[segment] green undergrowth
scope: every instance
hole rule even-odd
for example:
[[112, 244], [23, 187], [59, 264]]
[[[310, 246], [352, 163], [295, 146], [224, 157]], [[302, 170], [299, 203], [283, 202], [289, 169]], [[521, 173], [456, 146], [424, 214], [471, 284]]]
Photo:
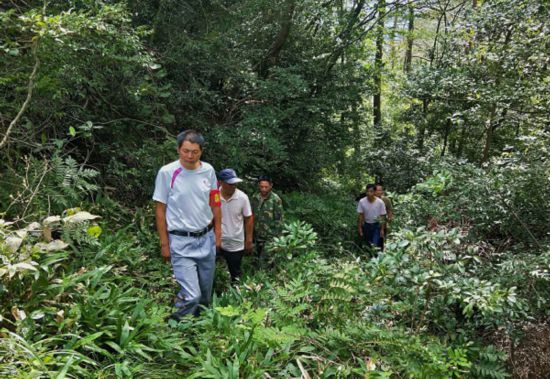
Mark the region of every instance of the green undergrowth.
[[[250, 256], [244, 262], [245, 275], [239, 285], [230, 287], [225, 266], [219, 261], [213, 306], [204, 310], [199, 318], [165, 322], [177, 287], [169, 266], [161, 262], [150, 212], [138, 211], [127, 227], [118, 228], [111, 223], [89, 219], [74, 224], [63, 221], [52, 229], [66, 245], [47, 250], [38, 242], [43, 238], [36, 230], [46, 229], [44, 221], [30, 229], [15, 252], [9, 242], [22, 230], [3, 223], [1, 253], [0, 376], [31, 378], [95, 377], [100, 378], [123, 377], [164, 378], [176, 375], [199, 378], [280, 377], [324, 377], [507, 378], [504, 362], [506, 355], [484, 341], [484, 336], [491, 331], [513, 330], [516, 323], [544, 310], [548, 296], [548, 277], [543, 273], [550, 260], [548, 253], [534, 253], [528, 264], [516, 265], [512, 254], [493, 263], [479, 255], [479, 247], [465, 240], [458, 229], [431, 231], [421, 228], [395, 232], [384, 254], [372, 258], [362, 249], [351, 252], [338, 243], [331, 248], [318, 243], [318, 235], [310, 225], [297, 221], [287, 224], [284, 234], [270, 245], [271, 263], [260, 270]], [[502, 274], [497, 281], [487, 263]]]
[[152, 208], [130, 210], [105, 196], [98, 196], [91, 210], [104, 218], [75, 209], [25, 225], [0, 221], [0, 377], [43, 378], [165, 378], [175, 376], [205, 378], [334, 377], [369, 378], [509, 378], [511, 353], [505, 346], [524, 346], [525, 325], [537, 325], [549, 317], [550, 248], [541, 221], [544, 213], [537, 196], [524, 196], [521, 185], [503, 186], [502, 182], [539, 183], [539, 171], [521, 175], [494, 170], [487, 175], [470, 166], [442, 166], [405, 195], [391, 194], [395, 207], [395, 216], [384, 254], [364, 250], [355, 238], [354, 198], [342, 193], [307, 194], [291, 193], [284, 195], [287, 222], [283, 233], [268, 245], [270, 259], [261, 269], [251, 256], [244, 259], [242, 282], [231, 287], [225, 264], [218, 261], [213, 304], [197, 318], [166, 322], [177, 287], [170, 266], [160, 260]]

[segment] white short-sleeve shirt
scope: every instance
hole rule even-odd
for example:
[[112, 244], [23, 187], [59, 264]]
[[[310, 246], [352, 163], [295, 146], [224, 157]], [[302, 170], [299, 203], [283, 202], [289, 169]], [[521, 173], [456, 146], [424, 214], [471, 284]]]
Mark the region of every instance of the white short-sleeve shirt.
[[252, 216], [252, 212], [250, 202], [248, 196], [243, 192], [238, 189], [236, 189], [233, 195], [229, 199], [225, 199], [221, 195], [222, 225], [222, 236], [221, 243], [222, 249], [231, 252], [240, 251], [244, 249], [244, 239], [245, 235], [244, 226], [244, 217], [248, 217]]
[[379, 217], [386, 214], [386, 208], [384, 202], [379, 198], [375, 198], [375, 202], [370, 203], [367, 196], [364, 196], [359, 202], [357, 206], [357, 213], [361, 213], [364, 215], [364, 219], [366, 223], [373, 223], [377, 222]]
[[200, 166], [194, 170], [189, 170], [182, 167], [180, 161], [177, 160], [162, 167], [159, 171], [156, 178], [153, 200], [166, 204], [166, 218], [168, 231], [176, 230], [193, 232], [202, 230], [210, 224], [213, 218], [213, 214], [210, 205], [210, 192], [217, 189], [217, 181], [214, 168], [209, 164], [205, 162], [200, 162]]

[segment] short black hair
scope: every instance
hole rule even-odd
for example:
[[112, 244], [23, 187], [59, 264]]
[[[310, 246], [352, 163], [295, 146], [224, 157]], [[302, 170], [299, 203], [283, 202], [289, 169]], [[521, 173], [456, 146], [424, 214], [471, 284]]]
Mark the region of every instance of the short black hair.
[[266, 181], [270, 183], [271, 185], [272, 183], [272, 178], [267, 175], [262, 175], [258, 177], [257, 182], [258, 183], [263, 182], [261, 181]]
[[194, 130], [185, 130], [178, 134], [176, 140], [177, 138], [177, 143], [178, 149], [180, 148], [184, 141], [188, 141], [192, 143], [198, 144], [202, 151], [205, 141], [204, 137], [198, 132]]
[[376, 190], [376, 185], [371, 183], [369, 183], [368, 185], [367, 183], [366, 190], [368, 191], [370, 189]]

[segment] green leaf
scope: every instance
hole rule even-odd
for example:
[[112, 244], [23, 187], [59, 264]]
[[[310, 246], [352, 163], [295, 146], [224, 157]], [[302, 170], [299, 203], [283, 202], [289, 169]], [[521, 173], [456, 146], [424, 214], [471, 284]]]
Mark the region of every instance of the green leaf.
[[69, 360], [66, 363], [62, 369], [55, 378], [57, 379], [61, 379], [65, 378], [66, 375], [74, 360], [74, 356], [70, 356]]
[[92, 334], [80, 339], [74, 346], [73, 349], [76, 349], [82, 346], [86, 346], [87, 345], [91, 342], [95, 340], [104, 334], [104, 332], [98, 332], [93, 334]]
[[118, 344], [117, 344], [113, 341], [107, 341], [104, 343], [113, 349], [120, 354], [124, 354], [124, 352]]
[[98, 238], [102, 233], [102, 228], [98, 225], [93, 225], [89, 227], [86, 232], [89, 236], [96, 238]]
[[128, 339], [130, 332], [131, 329], [127, 321], [125, 321], [125, 322], [122, 329], [119, 341], [119, 345], [122, 347], [125, 347], [128, 341]]
[[166, 124], [174, 124], [176, 120], [175, 121], [175, 116], [169, 113], [164, 113], [162, 116], [162, 122]]
[[241, 314], [241, 311], [239, 307], [236, 307], [232, 305], [229, 305], [225, 307], [216, 307], [215, 310], [219, 312], [222, 316], [229, 317], [233, 317], [237, 316]]

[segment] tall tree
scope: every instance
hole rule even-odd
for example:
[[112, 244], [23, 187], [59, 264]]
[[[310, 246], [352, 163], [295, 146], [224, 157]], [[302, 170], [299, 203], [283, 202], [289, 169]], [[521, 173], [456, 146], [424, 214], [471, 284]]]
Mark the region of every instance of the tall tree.
[[414, 33], [414, 16], [415, 18], [413, 0], [409, 0], [407, 7], [408, 16], [407, 19], [407, 25], [408, 23], [406, 42], [406, 49], [404, 63], [404, 70], [407, 74], [411, 71], [412, 61], [413, 48], [414, 38], [413, 31]]
[[377, 128], [381, 126], [382, 120], [382, 104], [381, 100], [382, 96], [382, 86], [383, 64], [384, 34], [385, 31], [384, 26], [384, 17], [386, 4], [384, 0], [379, 0], [377, 6], [378, 19], [377, 23], [376, 38], [375, 68], [374, 79], [373, 111], [374, 126]]
[[394, 16], [392, 21], [392, 25], [390, 33], [390, 42], [391, 46], [390, 51], [390, 56], [389, 58], [391, 62], [391, 70], [394, 70], [396, 61], [396, 56], [398, 41], [398, 34], [399, 16], [399, 12], [394, 12]]

